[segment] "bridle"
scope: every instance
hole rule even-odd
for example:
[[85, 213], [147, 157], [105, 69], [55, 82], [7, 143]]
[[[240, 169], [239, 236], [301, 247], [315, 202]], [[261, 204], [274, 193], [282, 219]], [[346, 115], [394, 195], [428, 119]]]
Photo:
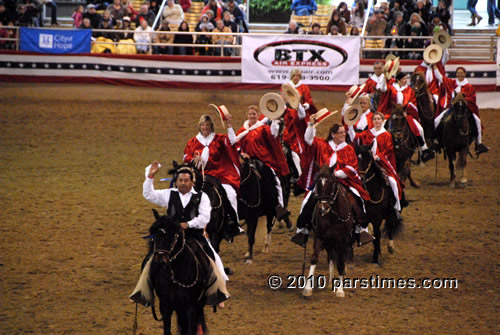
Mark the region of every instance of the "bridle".
[[[412, 133], [409, 128], [409, 125], [407, 124], [405, 116], [403, 115], [392, 114], [391, 119], [391, 124], [390, 122], [391, 128], [391, 132], [394, 138], [394, 147], [395, 149], [399, 149], [399, 147], [405, 146], [409, 147], [410, 145], [409, 141], [410, 141]], [[399, 119], [403, 119], [405, 121], [403, 129], [394, 130], [392, 127], [394, 121]], [[405, 136], [405, 131], [403, 130], [407, 130], [408, 131], [406, 132], [410, 134], [410, 136]]]
[[[414, 88], [415, 95], [417, 99], [417, 104], [421, 105], [419, 104], [420, 100], [418, 98], [422, 97], [426, 95], [427, 95], [431, 102], [432, 100], [432, 96], [428, 90], [424, 88], [426, 88], [426, 84], [425, 80], [420, 73], [416, 73], [412, 75], [411, 80], [412, 87]], [[428, 119], [434, 119], [434, 114], [433, 116], [434, 111], [419, 107], [419, 111], [421, 112], [423, 118]], [[422, 84], [418, 85], [419, 82], [423, 83]], [[416, 78], [418, 79], [413, 79]]]
[[261, 176], [257, 170], [254, 163], [250, 161], [248, 163], [248, 175], [241, 179], [240, 184], [241, 185], [242, 185], [247, 182], [250, 178], [253, 172], [254, 175], [255, 173], [256, 179], [257, 189], [258, 191], [256, 192], [258, 196], [257, 202], [255, 205], [249, 204], [246, 200], [242, 198], [240, 199], [247, 207], [252, 208], [256, 208], [260, 206], [261, 202], [261, 196], [260, 192], [261, 188], [260, 183], [262, 177]]
[[[369, 162], [366, 169], [358, 171], [359, 175], [361, 176], [361, 180], [365, 190], [368, 190], [367, 185], [371, 180], [375, 177], [376, 173], [372, 168], [372, 165], [374, 161], [373, 157]], [[378, 204], [382, 202], [384, 198], [385, 194], [385, 187], [382, 187], [382, 194], [379, 200], [375, 201], [371, 199], [371, 194], [369, 202], [373, 204]], [[372, 172], [370, 176], [366, 177], [370, 171]]]
[[[470, 130], [470, 126], [467, 117], [467, 109], [465, 112], [457, 113], [460, 109], [461, 112], [465, 107], [466, 110], [466, 103], [462, 101], [457, 101], [453, 106], [453, 111], [452, 115], [453, 119], [458, 126], [459, 134], [462, 136], [469, 136]], [[458, 107], [460, 108], [455, 108]]]
[[314, 194], [315, 199], [318, 201], [321, 216], [325, 216], [330, 213], [337, 219], [343, 223], [348, 222], [351, 218], [351, 213], [349, 210], [346, 218], [341, 218], [338, 213], [333, 210], [333, 206], [338, 197], [338, 196], [341, 191], [338, 183], [333, 180], [333, 178], [323, 177], [317, 178], [322, 182], [323, 186], [327, 180], [332, 182], [333, 186], [331, 192], [326, 195], [318, 195], [318, 186], [315, 187]]

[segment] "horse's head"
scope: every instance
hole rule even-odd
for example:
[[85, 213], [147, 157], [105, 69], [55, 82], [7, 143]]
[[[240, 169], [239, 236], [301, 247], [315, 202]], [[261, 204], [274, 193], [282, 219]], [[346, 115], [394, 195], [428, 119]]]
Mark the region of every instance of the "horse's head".
[[410, 78], [410, 82], [412, 87], [415, 91], [419, 91], [426, 90], [427, 86], [426, 79], [425, 81], [425, 76], [423, 72], [414, 72], [411, 76]]
[[150, 228], [150, 233], [152, 237], [154, 258], [155, 262], [169, 263], [174, 260], [184, 247], [185, 243], [185, 239], [184, 232], [181, 226], [170, 217], [165, 215], [161, 215], [153, 208], [153, 212], [156, 220]]
[[331, 206], [334, 200], [336, 189], [337, 191], [337, 181], [334, 175], [335, 166], [331, 168], [324, 164], [320, 169], [316, 175], [314, 198], [318, 201], [320, 210], [322, 215], [326, 215], [331, 209]]
[[394, 141], [394, 145], [397, 146], [401, 144], [404, 140], [405, 136], [410, 131], [406, 117], [406, 107], [399, 104], [392, 104], [392, 111], [393, 111], [391, 116], [386, 124], [389, 128], [389, 131], [392, 133]]
[[466, 99], [463, 93], [458, 93], [455, 97], [452, 102], [453, 109], [452, 114], [454, 119], [459, 122], [469, 117], [469, 112]]
[[355, 147], [355, 151], [358, 159], [358, 164], [359, 174], [363, 180], [373, 164], [373, 156], [369, 146], [363, 145], [359, 145]]

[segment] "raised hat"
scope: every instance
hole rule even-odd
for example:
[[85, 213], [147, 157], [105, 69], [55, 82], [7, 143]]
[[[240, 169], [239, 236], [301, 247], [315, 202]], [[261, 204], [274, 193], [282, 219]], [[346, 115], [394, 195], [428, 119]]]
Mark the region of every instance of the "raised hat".
[[358, 85], [354, 85], [349, 89], [348, 93], [350, 93], [350, 97], [351, 101], [354, 101], [361, 93], [365, 86], [365, 84], [363, 84], [359, 86]]
[[297, 109], [299, 104], [301, 100], [301, 96], [297, 89], [289, 83], [286, 83], [282, 85], [282, 90], [284, 94], [286, 102], [294, 109]]
[[209, 104], [209, 106], [214, 108], [219, 116], [221, 120], [222, 127], [225, 128], [225, 123], [223, 122], [227, 120], [227, 116], [230, 114], [228, 110], [224, 105], [218, 106], [214, 104]]
[[285, 103], [281, 95], [276, 93], [268, 93], [261, 97], [259, 104], [259, 108], [261, 113], [265, 116], [272, 120], [277, 119], [284, 113], [285, 109]]
[[431, 44], [424, 50], [423, 57], [424, 61], [429, 64], [433, 64], [437, 63], [442, 60], [441, 59], [443, 54], [443, 50], [440, 44]]
[[386, 74], [386, 78], [390, 78], [396, 74], [399, 68], [400, 60], [399, 62], [399, 57], [395, 57], [397, 58], [387, 60], [384, 66], [383, 72]]
[[441, 46], [443, 50], [449, 48], [452, 42], [452, 40], [449, 34], [449, 33], [444, 30], [440, 29], [440, 30], [434, 33], [433, 36], [433, 42]]
[[344, 123], [348, 125], [348, 126], [355, 125], [359, 120], [363, 112], [360, 104], [353, 104], [348, 107], [344, 114]]
[[322, 109], [316, 113], [310, 116], [310, 120], [314, 123], [313, 127], [315, 128], [321, 123], [329, 117], [339, 112], [337, 111], [330, 112], [327, 108], [324, 108]]

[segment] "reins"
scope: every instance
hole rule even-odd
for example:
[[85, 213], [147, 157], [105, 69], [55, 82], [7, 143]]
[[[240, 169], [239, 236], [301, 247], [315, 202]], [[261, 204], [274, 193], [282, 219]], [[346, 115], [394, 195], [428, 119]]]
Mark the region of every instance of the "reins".
[[254, 205], [249, 204], [243, 197], [240, 200], [247, 206], [251, 208], [256, 208], [260, 206], [261, 202], [261, 196], [260, 192], [261, 188], [260, 183], [261, 175], [258, 173], [253, 165], [249, 163], [249, 170], [248, 174], [245, 178], [241, 180], [240, 185], [241, 185], [248, 181], [253, 172], [256, 176], [257, 191], [258, 197], [257, 203]]

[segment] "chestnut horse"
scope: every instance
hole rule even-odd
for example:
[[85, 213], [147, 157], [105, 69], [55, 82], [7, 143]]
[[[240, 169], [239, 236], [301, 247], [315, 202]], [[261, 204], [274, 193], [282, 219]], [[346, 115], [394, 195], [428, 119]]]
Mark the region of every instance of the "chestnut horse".
[[430, 92], [425, 78], [425, 74], [421, 72], [416, 72], [411, 75], [410, 82], [416, 96], [418, 112], [421, 124], [424, 130], [425, 140], [427, 145], [430, 146], [432, 143], [432, 137], [434, 130], [435, 107], [433, 98]]
[[317, 201], [314, 212], [313, 220], [314, 226], [314, 242], [313, 253], [311, 257], [311, 264], [303, 295], [311, 297], [314, 284], [313, 280], [315, 268], [318, 262], [320, 252], [324, 249], [327, 251], [327, 259], [329, 264], [330, 280], [333, 286], [334, 272], [334, 265], [336, 265], [339, 277], [335, 282], [340, 285], [335, 285], [335, 292], [337, 297], [344, 297], [344, 293], [342, 285], [343, 277], [345, 270], [345, 265], [348, 254], [351, 241], [351, 235], [354, 225], [354, 217], [352, 212], [351, 205], [347, 197], [347, 190], [343, 185], [339, 183], [334, 175], [334, 167], [330, 168], [325, 164], [320, 169], [316, 176], [316, 180], [314, 197]]

